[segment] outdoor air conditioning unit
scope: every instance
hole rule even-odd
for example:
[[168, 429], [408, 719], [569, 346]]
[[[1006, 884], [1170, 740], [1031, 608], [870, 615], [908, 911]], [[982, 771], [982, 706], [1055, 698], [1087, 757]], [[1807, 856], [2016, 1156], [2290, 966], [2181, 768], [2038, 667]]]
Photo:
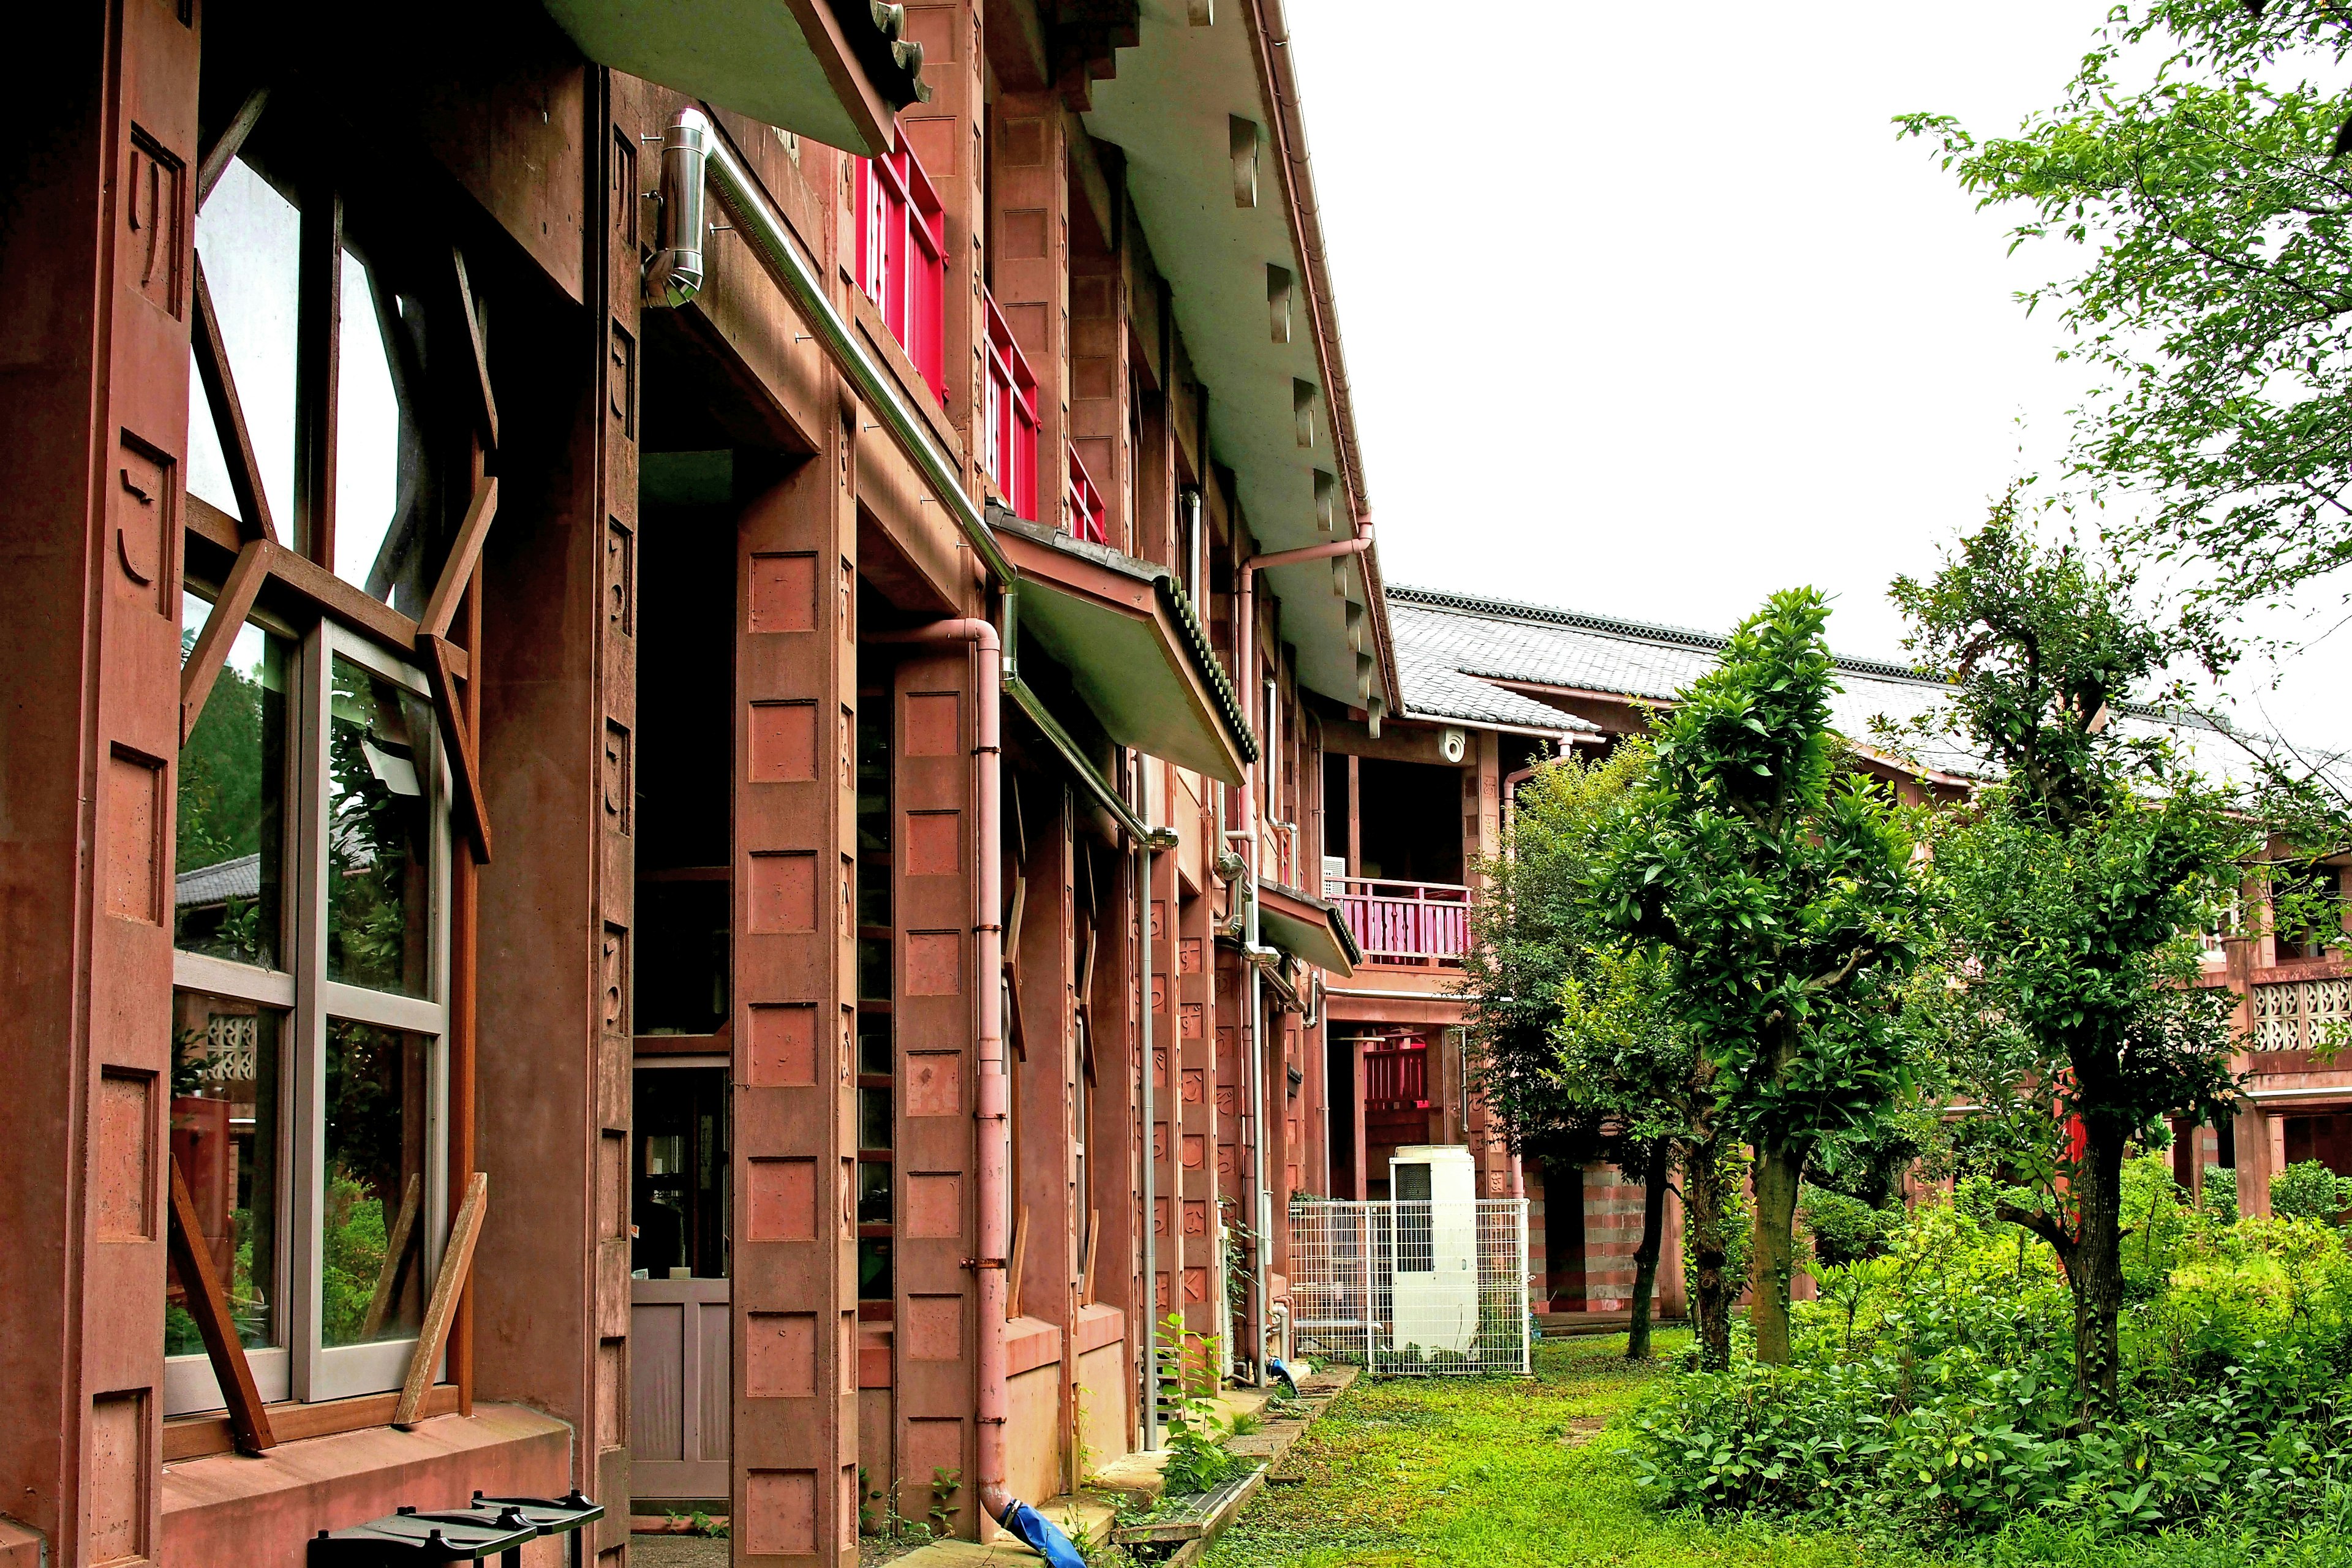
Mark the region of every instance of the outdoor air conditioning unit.
[[1442, 755], [1447, 763], [1458, 764], [1463, 762], [1466, 752], [1466, 734], [1465, 731], [1455, 728], [1446, 728], [1441, 732], [1440, 744]]
[[1391, 1345], [1401, 1354], [1416, 1346], [1423, 1352], [1470, 1353], [1479, 1330], [1476, 1173], [1471, 1151], [1462, 1144], [1399, 1147], [1391, 1161], [1391, 1205], [1394, 1212]]
[[1327, 900], [1339, 898], [1343, 895], [1347, 867], [1345, 857], [1326, 855], [1322, 858], [1323, 895]]

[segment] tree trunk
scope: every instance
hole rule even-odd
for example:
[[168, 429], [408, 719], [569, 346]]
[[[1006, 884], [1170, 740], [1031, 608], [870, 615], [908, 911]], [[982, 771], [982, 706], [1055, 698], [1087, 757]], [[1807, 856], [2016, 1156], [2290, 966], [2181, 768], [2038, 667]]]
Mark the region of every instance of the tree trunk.
[[1643, 1166], [1644, 1205], [1642, 1237], [1634, 1256], [1636, 1270], [1626, 1356], [1628, 1360], [1645, 1361], [1651, 1357], [1653, 1298], [1661, 1247], [1665, 1201], [1669, 1188], [1668, 1145], [1663, 1138], [1650, 1144]]
[[2074, 1308], [2074, 1341], [2076, 1384], [2081, 1419], [2087, 1426], [2101, 1423], [2116, 1409], [2119, 1360], [2118, 1319], [2122, 1297], [2120, 1178], [2125, 1140], [2121, 1129], [2086, 1128], [2087, 1144], [2069, 1181], [2069, 1193], [2076, 1210], [2076, 1243], [2063, 1258]]
[[1753, 1292], [1750, 1318], [1756, 1334], [1758, 1360], [1768, 1365], [1786, 1365], [1790, 1357], [1790, 1292], [1795, 1260], [1793, 1232], [1804, 1153], [1783, 1143], [1757, 1146], [1753, 1177], [1755, 1196], [1751, 1281]]
[[1685, 1242], [1694, 1273], [1691, 1307], [1703, 1369], [1722, 1370], [1729, 1365], [1731, 1311], [1738, 1283], [1727, 1274], [1726, 1179], [1721, 1151], [1714, 1139], [1690, 1144], [1685, 1155]]

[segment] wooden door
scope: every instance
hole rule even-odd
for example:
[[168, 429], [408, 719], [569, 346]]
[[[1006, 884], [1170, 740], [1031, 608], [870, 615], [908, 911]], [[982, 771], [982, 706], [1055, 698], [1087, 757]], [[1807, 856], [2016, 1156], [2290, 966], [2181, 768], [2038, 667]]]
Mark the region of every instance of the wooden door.
[[631, 1356], [632, 1496], [640, 1502], [720, 1501], [728, 1497], [731, 1422], [730, 1279], [697, 1279], [632, 1280]]

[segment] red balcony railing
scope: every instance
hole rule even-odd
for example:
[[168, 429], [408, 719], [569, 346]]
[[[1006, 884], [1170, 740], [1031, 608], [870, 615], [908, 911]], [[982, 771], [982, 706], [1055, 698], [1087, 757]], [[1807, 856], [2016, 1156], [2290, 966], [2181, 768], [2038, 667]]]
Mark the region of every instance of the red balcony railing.
[[1017, 517], [1037, 521], [1037, 383], [995, 301], [983, 291], [987, 340], [986, 375], [983, 395], [982, 467]]
[[1366, 960], [1377, 963], [1429, 967], [1458, 967], [1469, 942], [1468, 922], [1471, 890], [1466, 886], [1349, 878], [1328, 879], [1337, 888], [1339, 903]]
[[1364, 1054], [1364, 1102], [1368, 1111], [1420, 1110], [1428, 1108], [1428, 1051], [1423, 1045], [1390, 1049], [1367, 1049]]
[[857, 275], [860, 289], [870, 298], [937, 400], [945, 405], [944, 304], [945, 277], [943, 208], [933, 186], [909, 147], [902, 141], [896, 151], [884, 158], [856, 160], [858, 212]]
[[1068, 444], [1066, 454], [1066, 499], [1068, 506], [1070, 531], [1078, 539], [1107, 545], [1107, 519], [1105, 504], [1074, 444]]

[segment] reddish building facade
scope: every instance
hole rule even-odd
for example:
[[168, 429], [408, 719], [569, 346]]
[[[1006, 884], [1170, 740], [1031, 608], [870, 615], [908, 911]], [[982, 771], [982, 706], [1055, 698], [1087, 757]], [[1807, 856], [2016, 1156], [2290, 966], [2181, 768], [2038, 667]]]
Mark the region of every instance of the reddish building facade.
[[1325, 1186], [1330, 1109], [1318, 997], [1356, 953], [1316, 882], [1323, 713], [1375, 731], [1398, 689], [1286, 32], [1278, 5], [794, 0], [751, 18], [571, 0], [349, 20], [244, 0], [114, 0], [62, 13], [0, 219], [6, 424], [0, 550], [21, 601], [2, 632], [18, 675], [0, 721], [0, 994], [17, 1021], [0, 1054], [24, 1103], [4, 1156], [17, 1278], [0, 1311], [0, 1563], [297, 1563], [311, 1533], [482, 1491], [596, 1497], [593, 1560], [625, 1562], [631, 1499], [729, 1512], [738, 1563], [846, 1561], [877, 1495], [985, 1537], [1007, 1499], [1042, 1500], [1144, 1441], [1154, 1324], [1168, 1312], [1258, 1376], [1291, 1193]]

